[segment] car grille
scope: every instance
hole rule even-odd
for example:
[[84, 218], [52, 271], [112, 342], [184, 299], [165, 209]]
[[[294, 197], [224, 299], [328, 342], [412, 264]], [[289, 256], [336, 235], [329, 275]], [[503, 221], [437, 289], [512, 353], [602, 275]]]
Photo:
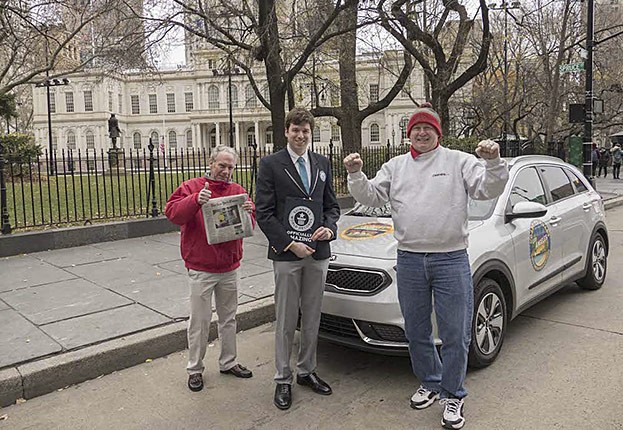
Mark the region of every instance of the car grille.
[[349, 337], [360, 338], [353, 324], [351, 319], [327, 314], [321, 314], [320, 327], [320, 331], [333, 335]]
[[325, 290], [344, 294], [363, 295], [374, 295], [386, 287], [391, 284], [391, 278], [386, 272], [379, 270], [369, 270], [335, 266], [331, 265], [329, 268], [326, 281]]
[[364, 322], [366, 321], [357, 321], [357, 323], [363, 333], [367, 336], [373, 339], [386, 341], [406, 343], [407, 341], [404, 330], [397, 326], [383, 324]]

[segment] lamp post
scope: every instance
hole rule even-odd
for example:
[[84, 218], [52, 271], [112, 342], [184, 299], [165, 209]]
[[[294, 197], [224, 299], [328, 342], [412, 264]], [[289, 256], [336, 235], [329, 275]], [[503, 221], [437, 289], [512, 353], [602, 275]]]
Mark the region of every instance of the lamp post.
[[55, 173], [55, 168], [53, 151], [52, 130], [52, 123], [50, 106], [51, 104], [51, 100], [50, 87], [57, 86], [62, 86], [67, 85], [71, 82], [66, 78], [59, 78], [49, 79], [49, 72], [46, 71], [46, 79], [43, 81], [35, 84], [35, 87], [46, 87], [47, 107], [48, 137], [48, 149], [50, 158], [49, 161], [49, 170], [48, 174], [52, 177]]
[[520, 9], [520, 1], [514, 1], [510, 4], [505, 0], [503, 0], [499, 6], [493, 3], [487, 7], [491, 10], [502, 10], [504, 14], [504, 32], [503, 55], [504, 68], [503, 81], [504, 88], [503, 101], [504, 110], [503, 125], [503, 155], [507, 155], [506, 152], [508, 149], [508, 125], [510, 122], [510, 111], [508, 105], [508, 14], [510, 9]]
[[229, 125], [229, 143], [230, 147], [235, 147], [234, 136], [233, 107], [232, 100], [232, 75], [240, 75], [244, 73], [237, 67], [231, 67], [231, 55], [228, 55], [227, 60], [227, 64], [226, 68], [222, 70], [214, 69], [212, 70], [213, 76], [228, 76], [228, 103]]
[[592, 171], [592, 159], [591, 155], [592, 147], [593, 105], [593, 48], [595, 43], [594, 38], [594, 0], [587, 0], [587, 28], [586, 45], [587, 57], [585, 63], [585, 111], [584, 122], [583, 145], [583, 173], [585, 177], [589, 179], [593, 186], [594, 182]]

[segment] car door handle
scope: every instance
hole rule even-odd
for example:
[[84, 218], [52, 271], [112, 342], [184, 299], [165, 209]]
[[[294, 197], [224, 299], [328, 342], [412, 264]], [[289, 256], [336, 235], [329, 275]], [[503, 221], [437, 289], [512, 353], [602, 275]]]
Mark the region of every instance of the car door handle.
[[555, 226], [563, 219], [557, 216], [554, 216], [549, 219], [549, 223], [554, 226]]
[[591, 203], [587, 202], [582, 205], [582, 209], [587, 212], [591, 209], [592, 205]]

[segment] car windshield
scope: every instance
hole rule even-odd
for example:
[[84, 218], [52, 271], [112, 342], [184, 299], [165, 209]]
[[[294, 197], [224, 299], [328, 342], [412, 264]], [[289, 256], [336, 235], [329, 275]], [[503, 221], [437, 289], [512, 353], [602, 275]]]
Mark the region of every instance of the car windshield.
[[[474, 200], [470, 198], [468, 200], [468, 220], [484, 220], [490, 217], [497, 200]], [[353, 216], [369, 217], [390, 218], [391, 216], [391, 208], [388, 202], [384, 206], [375, 208], [356, 203], [352, 210], [347, 213], [348, 215]]]

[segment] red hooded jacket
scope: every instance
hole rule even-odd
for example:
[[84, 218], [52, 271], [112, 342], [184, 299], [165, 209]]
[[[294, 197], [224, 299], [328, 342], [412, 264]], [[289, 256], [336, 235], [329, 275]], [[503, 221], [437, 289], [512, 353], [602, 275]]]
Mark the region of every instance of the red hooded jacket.
[[[202, 177], [192, 179], [184, 182], [172, 193], [167, 202], [165, 209], [165, 214], [170, 221], [181, 226], [181, 254], [187, 268], [212, 273], [223, 273], [239, 268], [242, 257], [242, 239], [212, 245], [208, 244], [204, 225], [204, 221], [201, 206], [197, 201], [199, 193], [207, 181], [213, 198], [246, 193], [245, 189], [237, 183], [219, 181]], [[251, 215], [253, 224], [255, 227], [255, 206]]]

